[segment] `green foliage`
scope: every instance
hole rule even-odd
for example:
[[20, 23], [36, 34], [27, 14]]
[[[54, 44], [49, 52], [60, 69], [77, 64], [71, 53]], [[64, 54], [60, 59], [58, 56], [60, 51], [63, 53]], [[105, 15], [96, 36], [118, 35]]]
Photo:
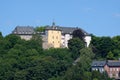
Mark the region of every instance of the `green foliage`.
[[10, 49], [11, 48], [20, 40], [20, 37], [13, 34], [11, 34], [5, 37], [5, 39], [11, 43]]
[[114, 60], [114, 56], [112, 52], [110, 51], [107, 56], [107, 59], [110, 60]]
[[[65, 48], [55, 48], [57, 49], [52, 48], [45, 50], [42, 49], [42, 40], [40, 35], [38, 34], [33, 35], [33, 37], [31, 40], [27, 41], [26, 41], [22, 39], [21, 40], [19, 36], [13, 35], [11, 34], [5, 37], [2, 37], [2, 35], [0, 32], [0, 80], [111, 80], [113, 79], [109, 79], [105, 72], [102, 74], [98, 72], [91, 72], [90, 67], [91, 69], [91, 63], [94, 58], [98, 58], [105, 59], [103, 58], [114, 59], [118, 59], [120, 56], [120, 37], [118, 36], [112, 38], [108, 37], [97, 37], [93, 36], [92, 45], [92, 49], [90, 48], [85, 48], [84, 42], [78, 38], [74, 38], [70, 40], [69, 39], [68, 47], [69, 45], [69, 49]], [[78, 60], [78, 61], [74, 66], [73, 64], [77, 58]]]
[[92, 71], [92, 79], [95, 80], [114, 80], [112, 79], [111, 79], [108, 77], [106, 72], [102, 73], [101, 73], [97, 71]]
[[82, 40], [83, 42], [84, 40], [84, 36], [85, 36], [82, 30], [80, 29], [76, 29], [78, 30], [74, 30], [73, 33], [73, 38], [78, 38]]
[[36, 32], [44, 32], [45, 30], [45, 26], [37, 26], [35, 29]]
[[15, 35], [9, 35], [2, 39], [0, 39], [0, 65], [0, 80], [44, 80], [42, 79], [47, 80], [51, 78], [56, 77], [60, 75], [64, 74], [68, 67], [70, 67], [72, 65], [73, 59], [71, 57], [71, 52], [68, 51], [70, 50], [63, 48], [65, 49], [52, 49], [52, 48], [48, 50], [43, 50], [42, 47], [42, 41], [41, 36], [40, 36], [37, 34], [32, 36], [34, 37], [31, 40], [27, 41], [20, 39], [21, 38]]
[[94, 52], [93, 54], [92, 49], [88, 48], [84, 48], [80, 50], [80, 54], [81, 52], [80, 57], [80, 62], [79, 62], [84, 70], [87, 71], [89, 71], [91, 67], [91, 64], [90, 64], [94, 58]]
[[4, 38], [3, 37], [1, 31], [0, 34], [0, 39]]
[[106, 58], [107, 57], [107, 53], [109, 53], [109, 51], [113, 50], [115, 48], [115, 44], [113, 40], [111, 39], [113, 38], [107, 37], [97, 37], [93, 36], [92, 39], [91, 43], [93, 46], [93, 50], [95, 54], [96, 52], [96, 57], [98, 58], [102, 57], [100, 58]]
[[68, 46], [70, 50], [72, 52], [72, 56], [75, 60], [80, 54], [80, 52], [79, 51], [83, 48], [85, 47], [84, 42], [78, 38], [73, 38], [68, 41]]

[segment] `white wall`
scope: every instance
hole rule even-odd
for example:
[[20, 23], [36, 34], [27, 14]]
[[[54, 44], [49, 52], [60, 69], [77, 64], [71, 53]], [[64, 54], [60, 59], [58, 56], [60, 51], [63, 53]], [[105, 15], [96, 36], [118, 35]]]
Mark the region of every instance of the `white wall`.
[[68, 48], [68, 40], [72, 39], [72, 36], [69, 34], [64, 34], [66, 35], [62, 35], [61, 39], [61, 43], [63, 46]]
[[86, 43], [86, 46], [89, 47], [91, 40], [91, 36], [85, 36], [84, 39]]
[[32, 35], [20, 35], [21, 39], [30, 40], [32, 37]]

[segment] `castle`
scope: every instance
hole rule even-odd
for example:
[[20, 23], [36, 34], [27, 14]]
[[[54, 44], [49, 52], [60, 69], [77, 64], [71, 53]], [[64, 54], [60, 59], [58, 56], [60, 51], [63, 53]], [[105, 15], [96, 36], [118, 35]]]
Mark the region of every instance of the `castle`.
[[[72, 34], [74, 30], [80, 29], [85, 36], [84, 37], [84, 42], [86, 43], [86, 47], [90, 47], [89, 46], [91, 40], [91, 36], [86, 32], [80, 28], [74, 27], [66, 27], [56, 26], [54, 22], [53, 22], [52, 26], [47, 26], [45, 27], [45, 31], [41, 34], [40, 35], [42, 36], [43, 44], [43, 48], [46, 49], [50, 48], [51, 47], [56, 48], [60, 48], [60, 47], [64, 48], [68, 48], [68, 40], [72, 39], [73, 35]], [[33, 27], [31, 26], [15, 26], [17, 27], [13, 30], [12, 34], [15, 34], [20, 36], [21, 38], [22, 39], [29, 40], [31, 39], [33, 34], [37, 34], [36, 33]]]

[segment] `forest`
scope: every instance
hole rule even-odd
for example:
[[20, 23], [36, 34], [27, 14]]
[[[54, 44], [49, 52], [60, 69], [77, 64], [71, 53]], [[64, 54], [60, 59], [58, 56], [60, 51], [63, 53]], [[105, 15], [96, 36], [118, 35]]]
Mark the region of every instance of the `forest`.
[[[94, 35], [92, 35], [92, 40], [89, 48], [87, 48], [83, 45], [85, 44], [83, 40], [79, 37], [76, 36], [69, 40], [68, 46], [69, 48], [56, 48], [45, 49], [45, 51], [42, 47], [42, 40], [41, 36], [37, 34], [33, 35], [33, 37], [31, 40], [27, 41], [26, 41], [22, 39], [18, 36], [16, 35], [10, 34], [4, 37], [3, 36], [1, 32], [0, 33], [0, 80], [113, 80], [109, 78], [108, 77], [106, 73], [104, 73], [102, 74], [96, 71], [91, 71], [91, 62], [94, 60], [108, 60], [106, 59], [113, 60], [118, 60], [120, 57], [120, 36], [108, 37], [98, 37]], [[73, 64], [77, 58], [78, 59], [79, 57], [79, 61], [73, 65]]]

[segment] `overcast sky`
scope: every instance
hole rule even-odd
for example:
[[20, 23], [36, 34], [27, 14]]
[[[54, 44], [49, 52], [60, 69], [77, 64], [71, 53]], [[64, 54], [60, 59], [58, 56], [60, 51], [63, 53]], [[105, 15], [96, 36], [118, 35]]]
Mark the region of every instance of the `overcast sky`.
[[51, 25], [54, 20], [56, 24], [56, 25], [68, 27], [79, 27], [83, 29], [89, 33], [91, 33], [97, 36], [113, 36], [120, 35], [120, 0], [0, 0], [0, 30], [3, 34], [4, 36], [11, 33], [13, 30], [17, 25], [22, 26], [34, 26], [34, 27], [38, 26]]

